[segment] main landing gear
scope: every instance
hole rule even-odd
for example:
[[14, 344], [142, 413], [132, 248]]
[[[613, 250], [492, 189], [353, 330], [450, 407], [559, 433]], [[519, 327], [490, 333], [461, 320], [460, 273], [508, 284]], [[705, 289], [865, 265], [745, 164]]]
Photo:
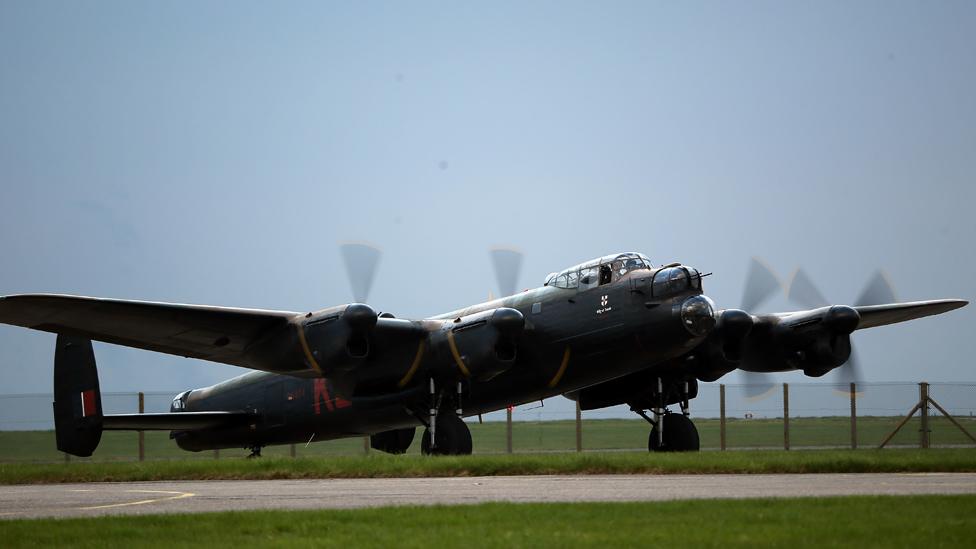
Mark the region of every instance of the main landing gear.
[[638, 414], [652, 425], [648, 440], [648, 450], [652, 452], [667, 451], [699, 451], [700, 447], [699, 435], [694, 424], [689, 418], [689, 385], [687, 381], [682, 384], [679, 403], [681, 408], [681, 414], [672, 413], [668, 410], [662, 380], [658, 378], [654, 405], [648, 409], [652, 412], [653, 418], [649, 417], [646, 412], [648, 408], [639, 404], [631, 404], [631, 410]]
[[461, 418], [463, 411], [461, 405], [462, 391], [463, 387], [461, 382], [457, 382], [457, 390], [453, 400], [456, 405], [453, 410], [444, 405], [444, 391], [437, 391], [435, 381], [430, 379], [430, 403], [426, 426], [421, 443], [421, 450], [424, 455], [470, 455], [473, 450], [471, 435], [469, 429]]

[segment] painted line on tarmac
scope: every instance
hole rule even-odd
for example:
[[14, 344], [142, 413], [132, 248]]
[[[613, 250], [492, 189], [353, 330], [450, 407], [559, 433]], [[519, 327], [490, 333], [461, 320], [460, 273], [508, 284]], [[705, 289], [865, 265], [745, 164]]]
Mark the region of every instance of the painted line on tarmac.
[[140, 505], [180, 499], [194, 497], [195, 493], [187, 492], [148, 490], [126, 490], [127, 493], [171, 494], [170, 496], [122, 503], [93, 506], [78, 507], [79, 510], [96, 510], [123, 507]]

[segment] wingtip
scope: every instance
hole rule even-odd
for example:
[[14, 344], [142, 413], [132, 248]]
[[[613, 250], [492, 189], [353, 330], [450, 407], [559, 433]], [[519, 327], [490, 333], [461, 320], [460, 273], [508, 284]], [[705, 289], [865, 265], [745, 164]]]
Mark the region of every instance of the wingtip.
[[936, 302], [944, 305], [946, 312], [962, 308], [969, 305], [969, 301], [961, 299], [945, 299], [936, 301]]

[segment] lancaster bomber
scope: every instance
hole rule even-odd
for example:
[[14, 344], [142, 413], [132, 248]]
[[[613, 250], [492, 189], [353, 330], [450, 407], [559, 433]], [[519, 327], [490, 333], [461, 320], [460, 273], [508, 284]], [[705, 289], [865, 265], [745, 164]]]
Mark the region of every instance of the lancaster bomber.
[[[656, 266], [642, 253], [618, 253], [587, 261], [547, 276], [542, 286], [425, 319], [401, 319], [360, 302], [309, 312], [275, 311], [39, 294], [0, 297], [0, 322], [57, 334], [54, 362], [54, 414], [58, 450], [87, 457], [97, 448], [103, 430], [168, 430], [180, 448], [191, 451], [239, 447], [258, 455], [263, 446], [369, 435], [372, 448], [390, 453], [405, 453], [422, 426], [421, 452], [429, 455], [472, 454], [472, 438], [463, 418], [560, 395], [576, 400], [583, 410], [626, 404], [651, 425], [647, 448], [652, 451], [698, 451], [698, 432], [689, 417], [689, 402], [697, 396], [698, 381], [711, 382], [736, 369], [757, 373], [795, 371], [817, 378], [845, 364], [851, 355], [852, 332], [948, 312], [968, 304], [958, 299], [846, 306], [830, 305], [786, 313], [756, 314], [737, 309], [718, 310], [702, 289], [707, 274], [679, 262]], [[242, 367], [253, 371], [209, 387], [184, 391], [175, 397], [169, 413], [107, 415], [103, 413], [92, 340]]]

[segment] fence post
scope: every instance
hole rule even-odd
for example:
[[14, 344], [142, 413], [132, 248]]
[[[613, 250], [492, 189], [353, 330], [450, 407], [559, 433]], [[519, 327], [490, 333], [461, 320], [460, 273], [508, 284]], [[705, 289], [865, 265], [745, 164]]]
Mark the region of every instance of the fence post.
[[369, 437], [368, 435], [363, 437], [363, 444], [364, 454], [367, 455], [370, 453], [370, 435]]
[[783, 383], [783, 395], [784, 417], [784, 449], [789, 451], [790, 447], [789, 418], [789, 396], [788, 383]]
[[214, 449], [213, 451], [213, 455], [214, 459], [219, 459], [220, 455], [219, 449]]
[[577, 453], [582, 452], [582, 423], [581, 410], [580, 405], [578, 399], [576, 402], [576, 449]]
[[926, 382], [919, 383], [920, 393], [920, 399], [919, 401], [921, 413], [920, 446], [921, 448], [925, 449], [929, 448], [929, 399], [929, 384]]
[[[145, 457], [145, 448], [144, 431], [140, 430], [138, 433], [138, 445], [139, 461], [144, 461]], [[138, 394], [138, 412], [143, 415], [144, 412], [144, 393], [140, 391]]]
[[291, 445], [290, 443], [290, 457], [295, 459], [296, 455], [296, 446], [293, 442]]
[[850, 414], [851, 436], [851, 449], [857, 449], [857, 437], [856, 414], [856, 387], [855, 382], [850, 382]]
[[725, 385], [720, 383], [720, 449], [724, 451], [726, 448], [726, 402]]
[[513, 451], [512, 430], [512, 408], [510, 405], [507, 409], [506, 432], [506, 450], [510, 455]]

